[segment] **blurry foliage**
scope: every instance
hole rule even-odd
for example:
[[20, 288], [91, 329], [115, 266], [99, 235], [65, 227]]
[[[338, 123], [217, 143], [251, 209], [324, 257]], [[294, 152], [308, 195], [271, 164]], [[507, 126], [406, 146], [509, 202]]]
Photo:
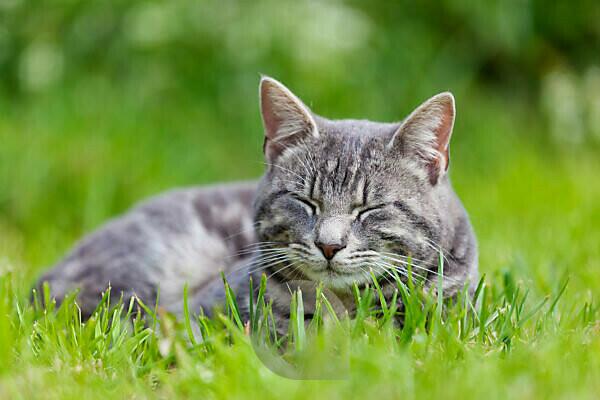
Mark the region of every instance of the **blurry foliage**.
[[[536, 283], [545, 288], [553, 278], [554, 264], [567, 257], [581, 267], [581, 284], [595, 277], [598, 236], [590, 234], [598, 215], [598, 198], [596, 146], [600, 139], [600, 1], [546, 2], [539, 0], [474, 1], [464, 0], [422, 1], [194, 0], [149, 1], [145, 0], [0, 0], [0, 267], [19, 265], [32, 280], [41, 267], [57, 259], [77, 238], [146, 196], [177, 186], [253, 178], [262, 174], [262, 133], [257, 101], [259, 73], [269, 74], [283, 81], [317, 112], [328, 117], [398, 121], [422, 101], [439, 91], [452, 90], [457, 98], [457, 121], [452, 143], [452, 179], [473, 220], [481, 240], [482, 270], [511, 265], [521, 248], [541, 248], [523, 255], [524, 261], [535, 264]], [[547, 255], [547, 242], [563, 242]], [[581, 250], [576, 256], [567, 252], [576, 244]]]
[[[561, 396], [580, 399], [598, 392], [600, 349], [598, 315], [600, 240], [600, 159], [593, 143], [600, 143], [600, 2], [596, 0], [569, 1], [517, 0], [366, 1], [300, 0], [0, 0], [0, 316], [0, 351], [0, 398], [10, 398], [10, 387], [52, 397], [53, 390], [75, 397], [176, 397], [206, 397], [206, 388], [228, 399], [255, 393], [266, 398], [328, 397], [361, 398], [388, 387], [407, 388], [409, 398], [428, 392], [454, 398]], [[170, 354], [159, 357], [161, 344], [142, 335], [122, 341], [118, 324], [107, 323], [108, 329], [80, 329], [74, 306], [36, 326], [32, 307], [21, 307], [40, 271], [60, 258], [76, 239], [146, 196], [177, 186], [257, 177], [263, 172], [257, 89], [260, 73], [272, 75], [285, 83], [319, 113], [329, 117], [398, 120], [426, 98], [442, 90], [453, 90], [457, 99], [457, 120], [452, 142], [452, 182], [469, 212], [480, 242], [480, 267], [498, 289], [503, 276], [505, 284], [481, 309], [501, 308], [487, 316], [495, 322], [478, 332], [490, 334], [490, 344], [515, 346], [509, 355], [464, 340], [463, 316], [457, 314], [434, 335], [416, 328], [409, 350], [391, 347], [387, 334], [373, 334], [353, 343], [353, 379], [320, 387], [317, 381], [281, 380], [260, 366], [250, 345], [228, 345], [200, 362], [181, 350], [180, 330], [173, 331]], [[528, 288], [536, 302], [562, 285], [567, 274], [570, 279], [564, 301], [520, 328], [518, 287]], [[172, 369], [173, 358], [185, 368]]]
[[[0, 90], [7, 96], [30, 96], [60, 85], [85, 88], [84, 93], [92, 91], [99, 83], [114, 86], [124, 93], [134, 93], [136, 101], [162, 104], [190, 96], [193, 101], [218, 99], [216, 107], [220, 115], [251, 119], [248, 96], [254, 96], [259, 72], [274, 75], [294, 87], [300, 87], [320, 104], [319, 110], [326, 115], [362, 115], [399, 119], [415, 102], [440, 90], [451, 89], [460, 94], [483, 85], [493, 85], [497, 95], [538, 106], [541, 92], [556, 94], [559, 98], [543, 104], [551, 110], [563, 107], [562, 91], [566, 89], [560, 71], [579, 77], [598, 67], [600, 50], [600, 3], [594, 0], [570, 1], [517, 0], [481, 2], [465, 0], [411, 2], [407, 1], [217, 1], [174, 1], [120, 0], [104, 1], [62, 0], [48, 1], [0, 0]], [[564, 106], [594, 107], [600, 102], [597, 91], [576, 90], [577, 99]], [[565, 124], [563, 120], [576, 119], [578, 113], [558, 118], [560, 126], [586, 125], [585, 120]], [[597, 121], [592, 121], [592, 130], [598, 130]]]

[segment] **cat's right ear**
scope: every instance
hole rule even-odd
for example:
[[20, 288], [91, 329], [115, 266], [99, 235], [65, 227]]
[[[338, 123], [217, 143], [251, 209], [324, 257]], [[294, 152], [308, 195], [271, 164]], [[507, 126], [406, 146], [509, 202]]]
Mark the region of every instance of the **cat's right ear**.
[[389, 143], [387, 148], [394, 149], [401, 154], [415, 156], [425, 163], [431, 184], [434, 185], [445, 175], [449, 165], [449, 144], [453, 128], [456, 111], [454, 96], [449, 92], [443, 92], [427, 100], [415, 110], [402, 122]]
[[316, 123], [309, 108], [285, 86], [273, 78], [262, 76], [259, 91], [261, 113], [265, 131], [264, 152], [267, 162], [272, 163], [287, 148], [308, 137], [318, 138], [319, 134]]

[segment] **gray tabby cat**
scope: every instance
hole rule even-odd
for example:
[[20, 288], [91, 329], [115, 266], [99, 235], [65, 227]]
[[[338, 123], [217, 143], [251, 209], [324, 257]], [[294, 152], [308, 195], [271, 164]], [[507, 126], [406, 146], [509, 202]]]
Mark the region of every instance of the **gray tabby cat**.
[[362, 120], [328, 120], [313, 113], [287, 88], [273, 78], [263, 77], [260, 83], [260, 102], [265, 131], [264, 153], [268, 167], [260, 182], [233, 184], [175, 190], [146, 201], [86, 237], [53, 269], [40, 279], [49, 283], [52, 295], [59, 301], [70, 291], [79, 288], [78, 302], [85, 317], [92, 313], [103, 291], [110, 285], [114, 293], [122, 293], [126, 298], [135, 295], [148, 304], [154, 303], [160, 286], [159, 305], [176, 314], [181, 313], [183, 286], [189, 283], [191, 307], [197, 312], [201, 309], [208, 313], [224, 299], [220, 270], [225, 272], [243, 307], [247, 303], [249, 274], [257, 283], [264, 272], [269, 276], [267, 296], [274, 301], [274, 311], [284, 318], [289, 312], [290, 289], [287, 284], [292, 281], [322, 282], [348, 308], [352, 307], [352, 284], [365, 285], [370, 281], [369, 270], [381, 277], [385, 293], [392, 293], [393, 271], [405, 278], [410, 257], [414, 274], [420, 276], [430, 289], [437, 280], [440, 252], [444, 254], [443, 294], [452, 297], [466, 285], [473, 287], [477, 279], [477, 243], [466, 212], [452, 189], [447, 173], [449, 161], [449, 144], [455, 116], [454, 97], [449, 93], [441, 93], [426, 101], [400, 123], [379, 123]]

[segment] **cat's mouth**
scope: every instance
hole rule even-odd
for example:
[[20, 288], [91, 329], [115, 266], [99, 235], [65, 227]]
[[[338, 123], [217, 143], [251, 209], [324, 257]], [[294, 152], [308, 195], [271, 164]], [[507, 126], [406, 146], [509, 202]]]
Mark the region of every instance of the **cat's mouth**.
[[349, 289], [356, 283], [361, 283], [364, 279], [364, 275], [354, 269], [350, 268], [342, 263], [339, 263], [332, 260], [327, 260], [320, 268], [313, 266], [307, 273], [307, 277], [316, 282], [322, 282], [327, 287], [333, 289]]

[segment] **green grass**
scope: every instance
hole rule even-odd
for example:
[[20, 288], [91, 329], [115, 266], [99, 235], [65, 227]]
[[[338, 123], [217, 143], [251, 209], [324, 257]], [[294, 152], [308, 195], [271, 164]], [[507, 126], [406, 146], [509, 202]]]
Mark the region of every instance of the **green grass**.
[[[147, 310], [158, 319], [146, 325], [120, 318], [136, 308], [112, 298], [113, 307], [102, 306], [92, 320], [82, 324], [72, 301], [59, 310], [37, 310], [28, 303], [29, 289], [36, 276], [60, 257], [79, 236], [146, 196], [174, 186], [254, 177], [262, 173], [260, 123], [253, 103], [241, 111], [235, 122], [181, 98], [176, 104], [138, 105], [133, 97], [106, 89], [97, 92], [93, 102], [86, 102], [77, 91], [63, 91], [22, 104], [0, 100], [0, 263], [0, 398], [345, 398], [595, 398], [600, 388], [600, 343], [598, 319], [600, 240], [600, 159], [593, 145], [578, 148], [552, 145], [544, 139], [544, 129], [525, 110], [473, 94], [463, 100], [454, 136], [451, 172], [455, 186], [470, 213], [480, 242], [480, 266], [486, 282], [480, 294], [481, 309], [473, 313], [468, 302], [459, 302], [443, 314], [436, 299], [420, 299], [416, 290], [398, 292], [408, 306], [404, 329], [393, 328], [392, 307], [379, 315], [371, 315], [367, 293], [361, 293], [357, 319], [323, 322], [320, 335], [301, 324], [301, 300], [296, 296], [291, 308], [296, 322], [283, 358], [307, 373], [318, 371], [333, 378], [336, 369], [347, 372], [346, 379], [306, 380], [287, 379], [274, 373], [261, 361], [266, 355], [254, 352], [256, 347], [230, 301], [223, 318], [197, 320], [190, 315], [178, 322], [156, 310]], [[267, 332], [263, 316], [268, 313], [258, 298], [250, 327], [253, 332]], [[190, 339], [197, 330], [203, 332], [205, 340]], [[329, 314], [327, 303], [322, 303], [322, 314]]]

